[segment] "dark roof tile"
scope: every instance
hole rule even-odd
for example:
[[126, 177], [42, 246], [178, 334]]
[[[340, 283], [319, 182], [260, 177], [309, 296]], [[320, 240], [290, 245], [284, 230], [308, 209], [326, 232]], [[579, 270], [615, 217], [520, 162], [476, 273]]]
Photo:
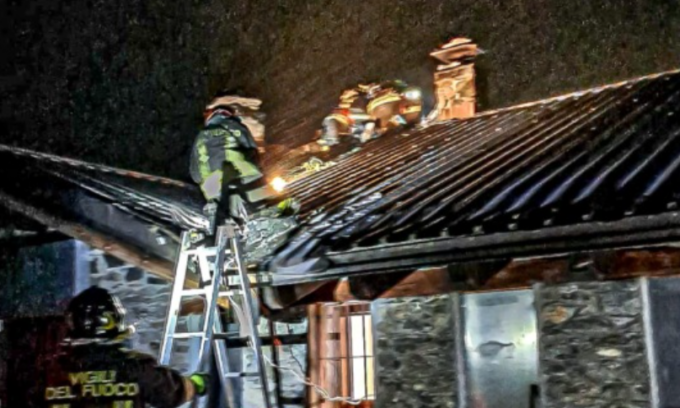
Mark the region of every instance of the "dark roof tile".
[[[678, 184], [672, 182], [680, 171], [680, 77], [677, 72], [670, 72], [479, 115], [470, 119], [448, 121], [385, 136], [369, 143], [358, 153], [339, 161], [337, 165], [291, 184], [289, 194], [303, 201], [302, 213], [307, 222], [288, 246], [304, 246], [311, 253], [338, 252], [357, 246], [377, 246], [386, 242], [407, 242], [422, 238], [496, 233], [611, 220], [645, 214], [668, 212], [678, 198]], [[275, 265], [290, 264], [282, 254]]]

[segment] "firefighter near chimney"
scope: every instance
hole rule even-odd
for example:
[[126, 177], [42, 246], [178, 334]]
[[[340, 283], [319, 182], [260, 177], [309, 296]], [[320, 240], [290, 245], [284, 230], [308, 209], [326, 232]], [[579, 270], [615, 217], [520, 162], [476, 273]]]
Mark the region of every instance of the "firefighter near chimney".
[[344, 91], [340, 98], [338, 105], [323, 121], [321, 135], [317, 143], [323, 146], [333, 146], [339, 144], [344, 137], [352, 137], [362, 144], [377, 137], [394, 128], [420, 123], [422, 111], [422, 96], [420, 88], [409, 86], [402, 80], [390, 80], [377, 83], [361, 84], [351, 89]]

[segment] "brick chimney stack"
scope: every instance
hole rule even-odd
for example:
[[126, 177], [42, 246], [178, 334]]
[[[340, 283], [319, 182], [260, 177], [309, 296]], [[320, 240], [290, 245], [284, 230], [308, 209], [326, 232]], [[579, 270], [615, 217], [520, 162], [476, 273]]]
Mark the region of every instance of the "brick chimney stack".
[[429, 54], [439, 62], [434, 78], [434, 84], [436, 96], [436, 110], [431, 114], [435, 120], [461, 119], [474, 116], [476, 112], [476, 96], [474, 59], [480, 52], [476, 44], [466, 38], [454, 38]]

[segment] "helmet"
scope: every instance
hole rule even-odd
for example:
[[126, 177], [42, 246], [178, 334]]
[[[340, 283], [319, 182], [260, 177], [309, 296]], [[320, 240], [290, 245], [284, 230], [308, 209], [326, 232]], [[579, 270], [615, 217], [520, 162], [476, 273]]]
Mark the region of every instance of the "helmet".
[[71, 340], [121, 340], [126, 338], [135, 331], [130, 327], [126, 327], [124, 320], [125, 311], [117, 297], [113, 296], [106, 290], [93, 285], [72, 299], [67, 308], [67, 321], [69, 328], [69, 336]]
[[392, 89], [396, 92], [401, 93], [405, 91], [408, 87], [408, 86], [405, 81], [399, 80], [386, 80], [381, 83], [380, 86], [381, 89]]

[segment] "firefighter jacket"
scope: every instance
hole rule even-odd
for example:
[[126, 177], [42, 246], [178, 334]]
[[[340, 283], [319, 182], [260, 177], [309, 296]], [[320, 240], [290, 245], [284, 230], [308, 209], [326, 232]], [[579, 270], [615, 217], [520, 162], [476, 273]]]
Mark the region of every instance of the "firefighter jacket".
[[236, 176], [242, 184], [247, 184], [259, 179], [263, 176], [258, 164], [258, 153], [256, 143], [248, 129], [237, 117], [221, 114], [218, 110], [207, 122], [205, 127], [198, 135], [193, 146], [190, 165], [191, 177], [200, 187], [207, 200], [219, 200], [221, 196], [222, 181], [225, 166], [235, 169]]
[[148, 404], [156, 408], [170, 408], [177, 407], [193, 398], [194, 388], [190, 381], [178, 372], [167, 367], [159, 366], [151, 356], [136, 353], [126, 349], [119, 345], [94, 345], [90, 344], [67, 348], [49, 367], [43, 393], [44, 408], [145, 408]]

